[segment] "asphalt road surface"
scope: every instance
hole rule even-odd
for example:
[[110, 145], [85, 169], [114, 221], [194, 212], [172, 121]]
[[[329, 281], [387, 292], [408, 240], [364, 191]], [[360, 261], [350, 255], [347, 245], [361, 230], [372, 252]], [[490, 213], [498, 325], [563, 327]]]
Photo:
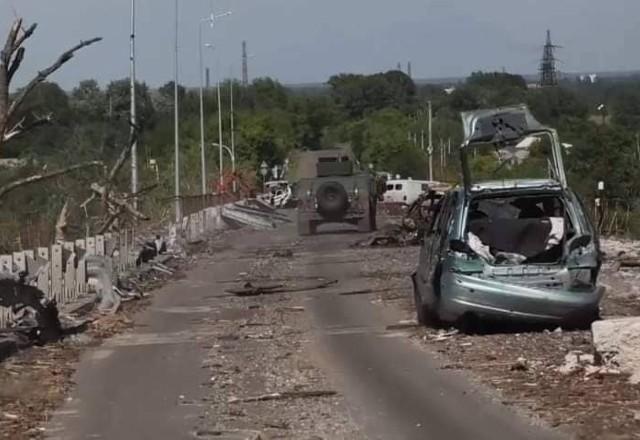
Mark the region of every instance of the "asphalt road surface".
[[[187, 278], [170, 284], [154, 295], [153, 305], [138, 317], [134, 331], [116, 337], [85, 354], [78, 367], [75, 390], [46, 428], [49, 438], [70, 440], [99, 439], [139, 440], [150, 439], [192, 439], [195, 424], [206, 406], [202, 401], [205, 391], [200, 385], [207, 380], [206, 373], [201, 367], [206, 351], [200, 342], [206, 338], [206, 329], [194, 316], [206, 316], [211, 305], [211, 295], [223, 294], [224, 286], [218, 282], [247, 269], [250, 260], [246, 253], [257, 248], [289, 243], [298, 240], [293, 226], [285, 226], [276, 232], [236, 233], [229, 240], [228, 258], [213, 266], [198, 264], [189, 272]], [[389, 331], [387, 326], [398, 322], [398, 314], [392, 310], [372, 303], [371, 295], [341, 295], [317, 292], [306, 297], [305, 307], [315, 330], [308, 347], [345, 397], [346, 407], [366, 438], [377, 439], [492, 440], [549, 439], [558, 437], [515, 414], [494, 399], [489, 391], [465, 378], [461, 373], [439, 368], [438, 361], [410, 341], [400, 332]], [[367, 283], [359, 277], [361, 261], [345, 257], [349, 246], [359, 235], [334, 231], [303, 239], [299, 247], [305, 251], [291, 262], [303, 274], [340, 280], [341, 288], [359, 290]]]

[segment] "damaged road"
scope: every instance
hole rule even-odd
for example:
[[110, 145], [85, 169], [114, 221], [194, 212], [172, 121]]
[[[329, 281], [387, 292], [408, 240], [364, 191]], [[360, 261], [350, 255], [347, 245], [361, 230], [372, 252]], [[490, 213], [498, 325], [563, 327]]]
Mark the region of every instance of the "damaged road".
[[[162, 287], [150, 298], [151, 306], [128, 322], [129, 330], [82, 354], [75, 376], [70, 368], [61, 373], [76, 384], [61, 407], [45, 422], [30, 427], [30, 436], [69, 440], [90, 438], [263, 439], [477, 439], [634, 438], [634, 412], [640, 398], [637, 386], [629, 386], [626, 376], [601, 370], [590, 375], [590, 339], [587, 332], [554, 331], [470, 336], [446, 329], [424, 329], [413, 321], [410, 274], [415, 269], [419, 248], [354, 248], [349, 245], [363, 237], [358, 234], [321, 232], [316, 236], [299, 241], [291, 224], [274, 231], [229, 231], [210, 239], [183, 279]], [[615, 300], [604, 301], [605, 315], [619, 307]], [[603, 281], [613, 284], [610, 268], [603, 269]], [[565, 358], [576, 351], [574, 367]], [[4, 408], [11, 418], [22, 413]]]

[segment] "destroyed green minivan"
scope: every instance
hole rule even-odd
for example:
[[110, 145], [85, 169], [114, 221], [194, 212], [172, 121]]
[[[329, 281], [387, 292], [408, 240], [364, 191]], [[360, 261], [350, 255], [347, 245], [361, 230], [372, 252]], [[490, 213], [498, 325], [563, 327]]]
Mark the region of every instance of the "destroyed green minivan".
[[457, 323], [504, 320], [576, 327], [586, 326], [599, 317], [599, 304], [605, 289], [597, 284], [601, 261], [596, 231], [579, 197], [568, 187], [563, 166], [563, 151], [555, 130], [541, 125], [532, 115], [525, 105], [462, 113], [465, 139], [460, 149], [464, 184], [446, 193], [439, 206], [437, 214], [425, 235], [419, 258], [418, 270], [413, 274], [414, 294], [418, 321], [423, 324], [437, 322]]

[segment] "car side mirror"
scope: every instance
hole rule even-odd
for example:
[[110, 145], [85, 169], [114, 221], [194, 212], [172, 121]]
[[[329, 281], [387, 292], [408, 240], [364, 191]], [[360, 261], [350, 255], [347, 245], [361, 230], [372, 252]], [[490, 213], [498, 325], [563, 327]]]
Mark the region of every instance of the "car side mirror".
[[575, 237], [568, 241], [567, 245], [568, 253], [570, 253], [582, 247], [586, 247], [591, 243], [592, 239], [591, 235], [581, 235], [576, 237]]
[[450, 250], [455, 252], [467, 254], [473, 254], [474, 252], [466, 242], [458, 239], [453, 239], [449, 241], [449, 246]]

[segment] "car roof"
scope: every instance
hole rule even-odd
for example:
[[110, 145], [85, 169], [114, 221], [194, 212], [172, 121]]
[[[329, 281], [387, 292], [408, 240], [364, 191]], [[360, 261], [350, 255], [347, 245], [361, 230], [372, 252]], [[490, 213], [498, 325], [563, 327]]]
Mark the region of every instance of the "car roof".
[[502, 191], [512, 189], [546, 188], [561, 188], [561, 185], [556, 180], [550, 179], [508, 179], [504, 180], [484, 181], [475, 183], [470, 188], [470, 192], [487, 191], [495, 191], [497, 190]]

